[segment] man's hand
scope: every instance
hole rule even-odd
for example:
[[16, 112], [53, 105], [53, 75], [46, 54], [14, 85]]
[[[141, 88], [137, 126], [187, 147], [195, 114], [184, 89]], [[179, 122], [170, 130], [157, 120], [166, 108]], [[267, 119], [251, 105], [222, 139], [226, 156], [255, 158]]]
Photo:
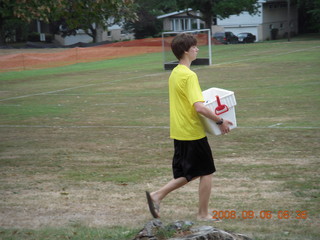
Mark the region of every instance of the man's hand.
[[224, 119], [222, 124], [220, 125], [218, 125], [222, 134], [226, 134], [230, 132], [230, 125], [233, 125], [233, 123], [225, 119]]
[[[218, 116], [212, 111], [203, 104], [203, 102], [197, 102], [195, 103], [194, 104], [195, 110], [200, 114], [212, 120], [217, 123], [219, 121], [221, 121], [221, 117]], [[222, 124], [220, 125], [218, 125], [222, 133], [222, 134], [226, 134], [230, 132], [230, 125], [233, 125], [233, 123], [229, 121], [224, 119]]]

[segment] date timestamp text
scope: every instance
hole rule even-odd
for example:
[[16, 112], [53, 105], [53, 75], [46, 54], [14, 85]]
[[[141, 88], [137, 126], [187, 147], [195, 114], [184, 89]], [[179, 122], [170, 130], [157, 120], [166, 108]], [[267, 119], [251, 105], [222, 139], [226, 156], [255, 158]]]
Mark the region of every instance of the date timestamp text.
[[213, 216], [211, 217], [214, 219], [307, 219], [308, 215], [307, 211], [291, 211], [285, 210], [276, 212], [268, 211], [262, 210], [264, 211], [252, 211], [254, 210], [241, 211], [239, 212], [235, 210], [215, 210], [213, 211], [212, 212]]

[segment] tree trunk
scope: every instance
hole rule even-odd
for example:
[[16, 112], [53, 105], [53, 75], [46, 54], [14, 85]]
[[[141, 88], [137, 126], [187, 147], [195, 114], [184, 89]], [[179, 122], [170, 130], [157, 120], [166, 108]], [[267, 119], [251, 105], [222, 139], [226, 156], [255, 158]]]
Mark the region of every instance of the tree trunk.
[[4, 33], [0, 31], [0, 46], [6, 45], [5, 44], [5, 40], [4, 37], [5, 39]]
[[95, 42], [99, 42], [103, 41], [103, 28], [98, 24], [96, 24], [96, 31]]
[[210, 29], [211, 31], [213, 22], [213, 16], [206, 16], [205, 18], [205, 22], [206, 28]]
[[5, 34], [3, 30], [4, 19], [0, 17], [0, 46], [3, 45], [5, 45]]
[[96, 43], [96, 37], [97, 33], [96, 32], [96, 28], [95, 30], [93, 26], [90, 27], [90, 28], [85, 31], [87, 35], [90, 35], [88, 36], [92, 37], [94, 43]]
[[91, 28], [87, 30], [86, 33], [87, 34], [93, 38], [93, 42], [96, 43], [101, 42], [103, 39], [103, 29], [100, 25], [96, 24], [95, 23], [95, 27], [93, 26], [89, 27]]

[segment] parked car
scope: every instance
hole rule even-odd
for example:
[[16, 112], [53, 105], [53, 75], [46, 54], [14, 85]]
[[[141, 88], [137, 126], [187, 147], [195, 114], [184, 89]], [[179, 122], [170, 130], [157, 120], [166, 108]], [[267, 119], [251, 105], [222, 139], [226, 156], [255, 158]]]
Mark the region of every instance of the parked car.
[[245, 33], [241, 33], [237, 35], [239, 43], [251, 43], [255, 42], [256, 38], [256, 36], [251, 33], [243, 32]]
[[214, 32], [213, 38], [220, 42], [220, 43], [225, 44], [233, 44], [238, 43], [238, 37], [231, 32], [216, 32], [215, 34]]

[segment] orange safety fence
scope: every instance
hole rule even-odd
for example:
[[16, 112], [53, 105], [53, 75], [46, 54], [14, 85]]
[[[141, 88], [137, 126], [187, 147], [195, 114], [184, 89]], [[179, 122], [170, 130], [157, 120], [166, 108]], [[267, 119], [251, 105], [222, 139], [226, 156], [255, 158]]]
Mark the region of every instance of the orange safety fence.
[[[64, 66], [78, 63], [89, 62], [133, 56], [141, 54], [158, 52], [162, 52], [162, 38], [146, 38], [148, 39], [143, 39], [119, 42], [97, 46], [84, 48], [79, 47], [67, 49], [63, 48], [41, 49], [17, 49], [13, 50], [7, 49], [0, 52], [0, 72], [15, 71], [28, 70]], [[208, 44], [207, 35], [203, 34], [198, 34], [197, 38], [198, 40], [198, 45], [204, 45]], [[165, 47], [171, 46], [169, 45], [173, 37], [169, 37], [164, 41]]]
[[61, 49], [56, 48], [50, 49], [45, 49], [45, 54], [43, 49], [31, 49], [21, 50], [22, 53], [10, 53], [10, 50], [3, 51], [0, 55], [0, 72], [25, 70], [46, 68], [62, 66], [85, 62], [89, 62], [133, 56], [141, 54], [158, 52], [162, 52], [162, 43], [161, 38], [155, 38], [151, 39], [144, 39], [120, 42], [91, 47], [83, 48], [78, 47], [69, 49]]

